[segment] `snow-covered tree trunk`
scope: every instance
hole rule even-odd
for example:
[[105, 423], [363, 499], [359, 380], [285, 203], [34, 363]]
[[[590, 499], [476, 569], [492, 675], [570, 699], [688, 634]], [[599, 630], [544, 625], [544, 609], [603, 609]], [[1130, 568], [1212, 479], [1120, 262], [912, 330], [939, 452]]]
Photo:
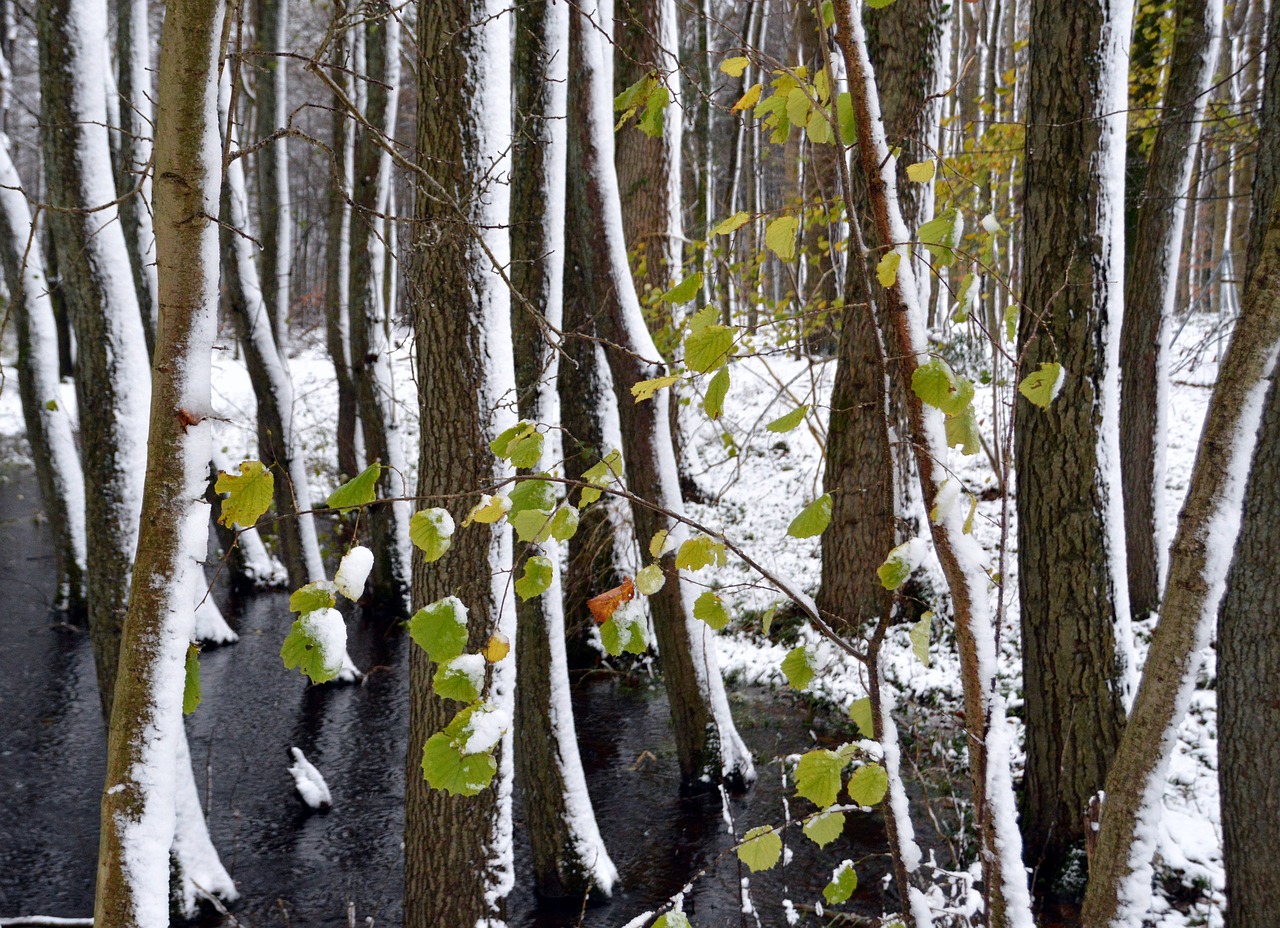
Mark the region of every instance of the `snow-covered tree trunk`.
[[[510, 9], [504, 0], [421, 0], [418, 11], [418, 152], [408, 302], [416, 333], [421, 431], [418, 495], [451, 508], [459, 522], [480, 490], [510, 475], [510, 468], [495, 457], [488, 444], [515, 421], [509, 290], [498, 272], [509, 259], [507, 155], [511, 142]], [[491, 784], [475, 797], [462, 797], [429, 788], [420, 765], [426, 740], [443, 729], [461, 706], [432, 691], [432, 665], [425, 651], [414, 647], [410, 662], [410, 717], [406, 791], [404, 924], [409, 928], [504, 925], [505, 898], [513, 886], [512, 809], [513, 765], [511, 732], [504, 733], [497, 747], [497, 772]], [[506, 521], [495, 526], [477, 523], [459, 531], [447, 556], [434, 564], [414, 563], [414, 600], [425, 605], [453, 594], [469, 608], [468, 651], [476, 652], [496, 633], [515, 638], [515, 610], [510, 587], [512, 532]], [[514, 706], [515, 660], [511, 656], [491, 666], [487, 702], [509, 716]]]
[[[359, 402], [359, 414], [367, 460], [383, 463], [378, 490], [384, 499], [408, 496], [401, 416], [395, 408], [388, 312], [385, 289], [386, 244], [383, 238], [392, 177], [392, 158], [384, 146], [393, 143], [400, 78], [400, 20], [391, 3], [370, 6], [364, 25], [365, 73], [368, 85], [364, 117], [356, 129], [353, 196], [354, 207], [350, 219], [350, 299], [351, 369]], [[374, 567], [368, 583], [374, 606], [393, 615], [403, 614], [408, 606], [411, 572], [408, 529], [410, 506], [405, 500], [370, 508], [365, 517], [371, 527]]]
[[[569, 8], [559, 0], [539, 0], [518, 8], [516, 16], [516, 102], [518, 125], [513, 156], [511, 225], [512, 233], [512, 286], [516, 296], [512, 312], [519, 417], [554, 427], [560, 423], [556, 388], [560, 360], [535, 314], [540, 314], [553, 332], [562, 329], [564, 280]], [[529, 555], [539, 553], [550, 560], [555, 577], [545, 593], [517, 603], [516, 768], [532, 852], [535, 885], [540, 898], [582, 899], [589, 891], [608, 897], [618, 876], [599, 832], [587, 787], [576, 740], [567, 664], [560, 544], [551, 539], [517, 559], [517, 577]], [[537, 471], [550, 471], [560, 461], [559, 442], [548, 442]]]
[[[258, 160], [260, 213], [263, 248], [261, 266], [262, 292], [273, 337], [283, 358], [288, 348], [288, 318], [290, 306], [291, 265], [293, 254], [293, 223], [289, 179], [288, 138], [282, 137], [266, 147], [256, 156]], [[280, 54], [287, 49], [289, 22], [289, 0], [256, 0], [255, 19], [257, 47], [262, 54], [257, 61], [258, 77], [256, 88], [256, 127], [261, 138], [286, 127], [289, 114], [287, 96], [287, 58]]]
[[1125, 285], [1124, 320], [1120, 337], [1120, 360], [1123, 384], [1120, 426], [1129, 597], [1132, 613], [1142, 618], [1156, 609], [1167, 560], [1165, 512], [1165, 427], [1170, 399], [1168, 357], [1187, 193], [1208, 90], [1217, 60], [1223, 10], [1222, 0], [1182, 0], [1175, 8], [1174, 42], [1160, 124], [1144, 173], [1146, 182], [1137, 206], [1133, 252]]
[[[227, 165], [223, 192], [223, 266], [229, 301], [241, 336], [248, 370], [257, 402], [259, 457], [275, 474], [275, 509], [283, 518], [276, 523], [282, 559], [289, 574], [290, 585], [295, 588], [326, 577], [319, 546], [315, 522], [309, 511], [313, 505], [303, 451], [293, 428], [293, 389], [285, 357], [273, 335], [254, 259], [254, 239], [251, 235], [242, 159], [234, 159]], [[224, 126], [231, 116], [226, 110], [230, 97], [230, 77], [224, 69], [219, 107]]]
[[[951, 596], [964, 693], [965, 720], [979, 838], [988, 928], [1030, 928], [1033, 924], [1010, 769], [1011, 732], [998, 682], [993, 610], [988, 595], [989, 578], [983, 567], [983, 551], [975, 539], [964, 531], [962, 507], [942, 506], [928, 522]], [[835, 0], [836, 39], [844, 58], [859, 129], [859, 163], [866, 182], [879, 240], [890, 243], [901, 257], [896, 280], [885, 292], [888, 319], [892, 322], [893, 348], [901, 358], [898, 374], [909, 382], [928, 352], [925, 309], [908, 255], [910, 236], [898, 207], [896, 164], [889, 148], [880, 112], [877, 83], [869, 61], [862, 24], [848, 0]], [[909, 401], [910, 443], [915, 452], [925, 507], [934, 511], [940, 489], [948, 477], [948, 452], [942, 413], [912, 397]]]
[[1099, 836], [1090, 863], [1090, 880], [1081, 917], [1084, 928], [1118, 928], [1136, 923], [1149, 909], [1155, 844], [1168, 763], [1220, 605], [1240, 525], [1242, 502], [1264, 406], [1280, 345], [1280, 199], [1273, 199], [1258, 262], [1246, 285], [1241, 313], [1215, 384], [1170, 559], [1161, 610], [1136, 698], [1107, 779]]
[[[207, 547], [209, 508], [203, 498], [212, 446], [211, 364], [218, 306], [218, 229], [216, 221], [222, 165], [217, 113], [217, 78], [223, 15], [222, 0], [174, 0], [167, 7], [160, 67], [156, 156], [156, 238], [160, 300], [142, 522], [128, 613], [120, 653], [120, 677], [111, 717], [106, 782], [103, 793], [95, 924], [127, 928], [158, 928], [169, 923], [169, 852], [174, 845], [180, 798], [190, 805], [190, 764], [183, 728], [184, 667], [195, 625], [195, 593]], [[221, 883], [204, 889], [235, 892], [220, 865], [189, 874]], [[180, 853], [198, 853], [186, 833]]]
[[117, 9], [117, 55], [121, 129], [118, 145], [119, 173], [117, 187], [123, 199], [120, 205], [120, 218], [132, 262], [133, 276], [149, 350], [153, 349], [158, 304], [156, 271], [151, 210], [152, 190], [151, 170], [152, 138], [151, 40], [147, 0], [120, 0]]
[[[590, 2], [580, 5], [571, 19], [570, 163], [569, 175], [578, 179], [571, 194], [569, 220], [586, 263], [588, 289], [599, 307], [601, 332], [612, 344], [607, 353], [619, 400], [627, 486], [633, 493], [665, 510], [679, 514], [683, 507], [669, 425], [669, 391], [661, 391], [646, 403], [635, 403], [629, 392], [632, 384], [661, 375], [664, 364], [647, 328], [628, 265], [620, 199], [615, 171], [611, 90], [604, 80], [604, 43], [599, 37], [598, 7]], [[714, 631], [692, 615], [693, 587], [674, 565], [674, 549], [662, 559], [667, 583], [649, 599], [673, 720], [683, 780], [694, 788], [712, 788], [722, 780], [743, 786], [755, 779], [751, 756], [733, 724], [715, 649]], [[669, 530], [678, 541], [685, 528], [645, 505], [632, 506], [636, 538], [644, 547], [659, 530]]]
[[57, 331], [42, 255], [22, 183], [11, 159], [8, 137], [0, 132], [0, 262], [9, 287], [17, 346], [17, 364], [21, 405], [43, 503], [53, 538], [57, 580], [55, 608], [80, 617], [86, 609], [85, 588], [86, 557], [84, 480], [69, 411], [61, 404]]
[[50, 0], [39, 5], [42, 143], [49, 203], [49, 225], [57, 249], [62, 288], [75, 332], [77, 352], [77, 403], [87, 491], [85, 513], [88, 562], [85, 593], [103, 715], [109, 719], [138, 530], [146, 456], [146, 423], [150, 384], [146, 348], [129, 255], [115, 205], [116, 189], [111, 167], [105, 90], [107, 10], [105, 0]]

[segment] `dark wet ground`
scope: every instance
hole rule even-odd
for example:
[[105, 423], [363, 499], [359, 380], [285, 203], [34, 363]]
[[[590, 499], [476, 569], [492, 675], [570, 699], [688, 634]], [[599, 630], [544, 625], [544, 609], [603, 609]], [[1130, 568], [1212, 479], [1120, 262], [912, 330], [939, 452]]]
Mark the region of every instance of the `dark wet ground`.
[[[289, 621], [284, 593], [258, 594], [233, 600], [220, 591], [219, 602], [242, 641], [201, 655], [204, 702], [188, 722], [191, 748], [214, 839], [243, 896], [232, 912], [242, 926], [346, 926], [350, 904], [359, 923], [395, 926], [401, 917], [404, 762], [406, 748], [407, 638], [352, 621], [350, 651], [369, 676], [360, 687], [309, 687], [300, 675], [284, 670], [277, 653]], [[31, 475], [10, 470], [0, 481], [0, 763], [0, 917], [30, 914], [83, 917], [91, 913], [97, 839], [97, 802], [104, 766], [104, 739], [88, 635], [49, 616], [52, 565], [46, 529], [30, 518], [39, 498]], [[596, 812], [623, 885], [609, 904], [585, 910], [538, 907], [531, 891], [518, 798], [516, 809], [516, 889], [508, 900], [512, 928], [584, 926], [619, 926], [664, 901], [705, 868], [684, 906], [697, 928], [757, 925], [741, 911], [738, 862], [730, 852], [720, 800], [682, 797], [663, 689], [608, 674], [586, 674], [575, 685], [575, 709], [583, 759]], [[886, 865], [880, 816], [853, 816], [844, 836], [821, 853], [795, 830], [787, 840], [796, 852], [790, 866], [752, 877], [752, 897], [764, 927], [786, 925], [780, 900], [786, 895], [803, 910], [817, 901], [834, 865], [849, 857], [858, 864], [860, 887], [844, 911], [876, 916], [891, 904], [879, 892]], [[730, 804], [739, 830], [784, 819], [779, 756], [809, 749], [813, 722], [805, 708], [785, 695], [759, 690], [732, 693], [735, 717], [757, 760], [759, 783]], [[290, 746], [299, 746], [324, 774], [334, 796], [334, 810], [318, 815], [301, 805], [288, 772]], [[794, 801], [797, 815], [810, 810], [805, 800]]]

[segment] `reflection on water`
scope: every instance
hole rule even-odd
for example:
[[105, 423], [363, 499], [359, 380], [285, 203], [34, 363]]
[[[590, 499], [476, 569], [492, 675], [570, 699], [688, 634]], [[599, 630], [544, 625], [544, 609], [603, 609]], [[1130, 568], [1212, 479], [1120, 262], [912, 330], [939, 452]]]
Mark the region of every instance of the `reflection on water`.
[[[362, 686], [312, 687], [297, 673], [284, 670], [277, 653], [290, 621], [284, 593], [231, 597], [219, 590], [219, 602], [242, 641], [201, 655], [204, 702], [188, 722], [191, 749], [214, 840], [244, 899], [232, 911], [242, 926], [346, 926], [349, 903], [360, 922], [395, 926], [401, 919], [403, 807], [408, 639], [355, 615], [349, 623], [351, 656], [370, 673]], [[83, 917], [91, 912], [97, 841], [97, 803], [104, 767], [104, 741], [88, 634], [51, 618], [52, 564], [46, 529], [30, 518], [37, 492], [31, 476], [21, 473], [0, 487], [0, 572], [5, 589], [0, 656], [0, 917], [31, 913]], [[756, 925], [742, 910], [738, 866], [717, 797], [681, 797], [666, 700], [660, 687], [630, 685], [611, 674], [588, 674], [575, 686], [575, 712], [589, 788], [623, 886], [611, 903], [590, 909], [538, 907], [532, 894], [517, 797], [517, 888], [508, 901], [512, 928], [620, 925], [679, 891], [691, 874], [706, 870], [686, 898], [685, 909], [699, 928]], [[812, 904], [836, 863], [847, 857], [858, 861], [861, 889], [846, 909], [874, 916], [890, 904], [878, 894], [886, 868], [881, 821], [869, 815], [852, 820], [845, 836], [822, 853], [794, 832], [789, 840], [796, 854], [789, 867], [751, 878], [752, 898], [765, 926], [784, 925], [781, 898]], [[735, 716], [757, 759], [761, 783], [730, 803], [739, 830], [783, 819], [779, 757], [809, 744], [806, 714], [787, 698], [755, 691], [733, 694]], [[315, 814], [297, 799], [288, 771], [290, 746], [300, 747], [325, 776], [335, 798], [332, 812]]]

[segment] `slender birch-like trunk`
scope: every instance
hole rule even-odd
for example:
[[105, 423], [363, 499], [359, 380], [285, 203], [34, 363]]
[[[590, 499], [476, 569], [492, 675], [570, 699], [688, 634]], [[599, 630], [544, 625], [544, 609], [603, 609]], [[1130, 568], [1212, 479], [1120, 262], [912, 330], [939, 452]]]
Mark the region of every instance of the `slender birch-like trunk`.
[[[156, 226], [160, 308], [155, 353], [147, 469], [142, 504], [144, 530], [139, 539], [130, 602], [120, 653], [120, 678], [111, 718], [106, 782], [103, 793], [95, 924], [124, 928], [152, 928], [169, 924], [169, 853], [174, 842], [179, 796], [186, 795], [177, 762], [186, 752], [182, 716], [185, 660], [194, 629], [194, 595], [207, 547], [209, 508], [203, 498], [212, 446], [211, 358], [216, 331], [218, 295], [218, 230], [216, 221], [222, 165], [216, 101], [223, 6], [220, 0], [176, 0], [168, 5], [160, 67], [156, 157]], [[188, 756], [182, 774], [191, 772]]]
[[[288, 323], [293, 250], [293, 223], [289, 179], [288, 138], [280, 138], [258, 153], [261, 230], [263, 239], [261, 279], [263, 297], [273, 337], [283, 357], [289, 346]], [[257, 47], [262, 54], [257, 62], [256, 113], [258, 135], [264, 137], [285, 127], [289, 116], [287, 97], [288, 88], [287, 59], [281, 54], [287, 47], [289, 20], [289, 0], [255, 0]]]

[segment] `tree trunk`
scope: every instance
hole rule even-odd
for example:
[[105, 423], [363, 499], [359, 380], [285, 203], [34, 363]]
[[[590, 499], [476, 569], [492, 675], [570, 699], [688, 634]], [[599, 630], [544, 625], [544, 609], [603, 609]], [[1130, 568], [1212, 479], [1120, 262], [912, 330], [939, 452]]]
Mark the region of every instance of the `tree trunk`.
[[1120, 420], [1122, 476], [1130, 604], [1133, 615], [1143, 617], [1158, 608], [1158, 596], [1167, 562], [1164, 494], [1165, 427], [1169, 402], [1168, 353], [1185, 208], [1194, 151], [1198, 145], [1205, 98], [1218, 56], [1218, 34], [1222, 21], [1222, 0], [1181, 0], [1176, 9], [1177, 20], [1164, 105], [1136, 211], [1133, 254], [1126, 281], [1124, 319], [1120, 336], [1120, 357], [1123, 387]]
[[[646, 327], [627, 263], [620, 201], [614, 169], [610, 89], [604, 82], [603, 51], [592, 14], [597, 12], [589, 1], [571, 18], [571, 67], [569, 176], [582, 179], [570, 192], [569, 220], [585, 263], [587, 291], [602, 310], [599, 322], [603, 336], [613, 344], [606, 350], [619, 400], [627, 485], [632, 493], [670, 512], [680, 512], [683, 508], [668, 421], [668, 393], [662, 390], [651, 400], [636, 404], [630, 394], [631, 385], [660, 375], [664, 365]], [[734, 727], [717, 662], [712, 630], [691, 615], [692, 589], [674, 567], [674, 551], [662, 559], [667, 583], [649, 599], [673, 720], [683, 782], [688, 788], [707, 789], [722, 781], [742, 787], [755, 778], [750, 755]], [[660, 529], [681, 535], [683, 527], [645, 505], [632, 506], [636, 538], [643, 548]]]
[[[351, 358], [367, 461], [383, 463], [378, 492], [384, 498], [401, 498], [409, 495], [404, 482], [407, 470], [400, 421], [395, 406], [388, 314], [383, 286], [386, 246], [383, 236], [383, 218], [388, 210], [392, 160], [380, 143], [394, 140], [400, 73], [400, 24], [397, 11], [381, 5], [370, 9], [365, 24], [365, 73], [369, 82], [364, 116], [371, 129], [362, 123], [356, 128], [353, 198], [350, 246]], [[368, 582], [373, 607], [394, 616], [407, 611], [410, 590], [409, 503], [403, 500], [368, 509], [365, 516], [371, 528], [374, 566]]]
[[[273, 337], [283, 357], [288, 347], [288, 317], [290, 310], [291, 265], [293, 254], [291, 205], [287, 138], [280, 138], [258, 153], [259, 209], [263, 247], [261, 276], [263, 297]], [[257, 42], [256, 127], [261, 138], [285, 127], [288, 117], [286, 58], [280, 55], [287, 47], [289, 20], [288, 0], [257, 0], [255, 26]]]
[[[494, 264], [508, 265], [508, 200], [505, 155], [511, 141], [509, 23], [502, 0], [421, 0], [418, 18], [418, 156], [408, 301], [415, 328], [422, 428], [418, 494], [426, 500], [440, 500], [461, 517], [476, 493], [511, 474], [490, 450], [489, 442], [515, 421], [509, 404], [515, 390], [508, 291]], [[490, 924], [501, 920], [513, 879], [511, 797], [513, 771], [509, 731], [497, 749], [498, 772], [492, 784], [475, 797], [453, 796], [428, 788], [419, 765], [424, 742], [448, 723], [458, 707], [431, 690], [432, 665], [423, 649], [413, 648], [410, 665], [410, 718], [406, 792], [404, 924], [409, 928]], [[506, 522], [491, 526], [478, 523], [458, 532], [448, 556], [429, 566], [417, 557], [414, 570], [414, 600], [425, 604], [456, 594], [470, 611], [468, 650], [477, 652], [495, 632], [514, 638], [515, 613], [508, 585], [512, 561], [512, 531]], [[492, 666], [488, 702], [509, 713], [514, 703], [515, 666], [511, 657]]]
[[216, 215], [222, 166], [220, 136], [215, 118], [223, 7], [220, 0], [176, 0], [167, 6], [160, 70], [156, 154], [156, 236], [160, 302], [146, 478], [142, 502], [143, 522], [122, 645], [119, 684], [111, 718], [106, 781], [103, 793], [95, 924], [122, 927], [168, 925], [170, 850], [174, 840], [179, 753], [186, 754], [182, 717], [184, 665], [193, 631], [196, 583], [204, 581], [198, 566], [206, 556], [209, 508], [203, 497], [212, 445], [210, 360], [216, 333], [218, 294], [218, 233]]
[[1027, 756], [1022, 812], [1025, 851], [1043, 889], [1068, 899], [1078, 899], [1083, 888], [1086, 815], [1091, 800], [1103, 784], [1124, 724], [1129, 675], [1130, 628], [1125, 578], [1119, 448], [1119, 346], [1123, 269], [1124, 49], [1129, 33], [1132, 0], [1032, 0], [1024, 196], [1024, 291], [1018, 343], [1022, 377], [1053, 361], [1062, 365], [1065, 375], [1061, 393], [1046, 410], [1017, 398], [1015, 439], [1019, 565]]
[[77, 342], [77, 400], [87, 493], [85, 514], [87, 551], [91, 552], [86, 579], [87, 610], [104, 717], [109, 719], [138, 530], [146, 456], [145, 429], [150, 383], [140, 309], [134, 292], [130, 260], [115, 206], [86, 211], [117, 199], [110, 164], [105, 97], [100, 76], [106, 72], [106, 0], [52, 0], [39, 6], [42, 142], [50, 205], [49, 223], [58, 253], [61, 283]]

